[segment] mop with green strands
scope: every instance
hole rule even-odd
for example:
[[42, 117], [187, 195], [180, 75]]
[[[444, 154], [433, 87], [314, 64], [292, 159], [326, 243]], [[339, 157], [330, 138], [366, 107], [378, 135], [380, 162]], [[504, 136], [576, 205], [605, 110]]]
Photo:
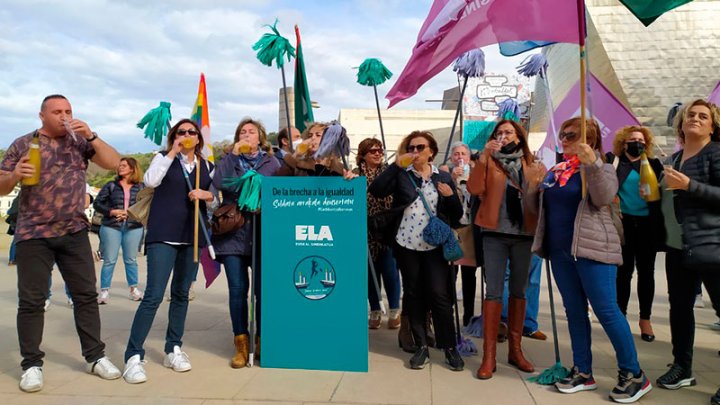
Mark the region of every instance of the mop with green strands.
[[[252, 49], [257, 51], [257, 59], [263, 64], [271, 67], [274, 59], [276, 65], [281, 71], [286, 118], [288, 134], [291, 134], [291, 126], [289, 106], [284, 66], [286, 56], [288, 63], [295, 54], [295, 49], [286, 38], [282, 37], [276, 27], [278, 20], [276, 19], [273, 25], [266, 24], [272, 31], [272, 33], [266, 33], [253, 45]], [[289, 142], [290, 153], [294, 153], [292, 142]]]
[[469, 77], [480, 77], [484, 75], [485, 71], [485, 56], [483, 51], [478, 48], [464, 53], [457, 58], [454, 63], [453, 70], [458, 74], [458, 81], [463, 80], [462, 88], [460, 93], [456, 111], [450, 133], [443, 161], [443, 165], [447, 162], [451, 145], [454, 138], [455, 131], [462, 109], [462, 102], [467, 86]]
[[552, 385], [565, 378], [570, 374], [570, 370], [563, 366], [560, 359], [559, 344], [556, 319], [553, 290], [553, 284], [549, 259], [545, 259], [546, 266], [547, 280], [549, 296], [554, 344], [555, 358], [556, 363], [551, 367], [543, 371], [537, 376], [529, 377], [527, 381], [535, 382], [541, 385]]
[[159, 106], [151, 110], [137, 123], [137, 127], [141, 129], [144, 128], [145, 138], [149, 139], [157, 145], [162, 145], [162, 139], [167, 136], [168, 131], [170, 127], [170, 121], [172, 118], [170, 110], [171, 105], [169, 102], [161, 101]]
[[382, 84], [388, 79], [392, 77], [392, 72], [385, 67], [379, 59], [371, 58], [366, 58], [358, 68], [357, 81], [361, 85], [373, 87], [377, 110], [384, 157], [384, 161], [387, 162], [387, 148], [381, 114], [377, 89], [377, 86]]

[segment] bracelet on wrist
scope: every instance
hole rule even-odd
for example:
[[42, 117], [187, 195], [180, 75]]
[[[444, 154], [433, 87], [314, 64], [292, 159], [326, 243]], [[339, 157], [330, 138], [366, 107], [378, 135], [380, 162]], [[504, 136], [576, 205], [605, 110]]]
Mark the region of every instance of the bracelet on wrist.
[[97, 133], [93, 132], [92, 133], [92, 137], [86, 139], [87, 142], [91, 142], [95, 141], [98, 137]]

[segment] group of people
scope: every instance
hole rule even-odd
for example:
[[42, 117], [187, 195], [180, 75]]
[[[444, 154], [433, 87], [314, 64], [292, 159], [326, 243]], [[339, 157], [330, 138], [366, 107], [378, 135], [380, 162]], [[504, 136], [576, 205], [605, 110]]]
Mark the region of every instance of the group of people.
[[[431, 345], [442, 350], [450, 370], [463, 371], [464, 362], [457, 348], [459, 332], [453, 319], [457, 265], [461, 266], [464, 301], [463, 325], [473, 321], [477, 266], [482, 266], [486, 289], [482, 298], [483, 360], [475, 375], [482, 380], [491, 379], [496, 369], [497, 341], [508, 340], [508, 363], [524, 372], [534, 372], [534, 366], [522, 353], [522, 336], [545, 339], [536, 322], [541, 258], [548, 259], [565, 307], [573, 355], [572, 374], [555, 385], [561, 393], [597, 389], [592, 373], [589, 309], [593, 311], [615, 349], [619, 369], [618, 382], [609, 397], [619, 403], [635, 402], [653, 388], [642, 370], [626, 315], [632, 274], [637, 267], [641, 337], [648, 342], [655, 340], [650, 319], [654, 288], [653, 271], [656, 252], [665, 250], [674, 363], [656, 384], [669, 390], [692, 385], [693, 307], [697, 283], [702, 280], [718, 313], [720, 281], [712, 270], [712, 249], [720, 246], [720, 114], [716, 106], [698, 99], [688, 104], [675, 120], [680, 149], [664, 164], [653, 158], [653, 137], [646, 127], [625, 127], [616, 134], [613, 151], [604, 154], [599, 124], [576, 117], [562, 123], [557, 137], [563, 152], [556, 165], [547, 169], [530, 151], [526, 129], [511, 119], [498, 122], [482, 152], [473, 156], [465, 143], [453, 144], [450, 164], [438, 166], [438, 143], [429, 131], [414, 131], [402, 139], [393, 162], [388, 162], [383, 142], [371, 137], [359, 143], [355, 170], [350, 171], [335, 157], [314, 158], [327, 124], [311, 123], [302, 135], [294, 127], [281, 133], [274, 151], [261, 122], [248, 118], [238, 124], [231, 147], [215, 165], [203, 157], [204, 138], [196, 122], [180, 119], [169, 131], [165, 150], [156, 155], [144, 173], [133, 158], [123, 158], [72, 114], [69, 101], [59, 94], [45, 98], [40, 110], [41, 128], [14, 141], [0, 165], [0, 194], [8, 194], [21, 179], [34, 175], [26, 153], [33, 134], [39, 134], [42, 163], [39, 186], [23, 187], [15, 232], [19, 298], [17, 323], [23, 372], [19, 388], [30, 393], [43, 387], [42, 363], [43, 306], [52, 265], [56, 263], [75, 301], [74, 316], [88, 372], [109, 380], [123, 376], [128, 383], [146, 382], [144, 345], [169, 282], [171, 295], [163, 365], [180, 373], [192, 369], [188, 355], [182, 350], [189, 291], [199, 269], [193, 259], [194, 210], [197, 203], [201, 218], [228, 205], [236, 205], [242, 189], [236, 179], [248, 175], [365, 177], [368, 185], [368, 250], [371, 269], [368, 273], [369, 329], [379, 329], [382, 319], [381, 297], [376, 286], [384, 285], [389, 305], [387, 327], [398, 330], [400, 347], [413, 353], [408, 367], [421, 370], [429, 361]], [[260, 211], [243, 211], [244, 225], [209, 236], [227, 276], [229, 311], [235, 347], [229, 366], [239, 369], [247, 364], [250, 344], [258, 361], [261, 306]], [[107, 303], [118, 247], [122, 246], [130, 298], [141, 300], [131, 326], [122, 372], [106, 357], [100, 335], [99, 303]], [[104, 257], [99, 296], [82, 201], [88, 160], [117, 171], [117, 178], [103, 187], [93, 205], [105, 216], [100, 230]], [[438, 220], [470, 237], [473, 243], [463, 245], [466, 257], [452, 264], [446, 257], [441, 246], [426, 242], [425, 228]], [[662, 200], [647, 203], [639, 174], [646, 155], [660, 183]], [[146, 228], [128, 216], [128, 209], [145, 186], [154, 189]], [[136, 253], [144, 235], [148, 267], [145, 293], [138, 288]], [[249, 342], [248, 298], [255, 300], [256, 341]], [[256, 297], [247, 297], [252, 278]]]

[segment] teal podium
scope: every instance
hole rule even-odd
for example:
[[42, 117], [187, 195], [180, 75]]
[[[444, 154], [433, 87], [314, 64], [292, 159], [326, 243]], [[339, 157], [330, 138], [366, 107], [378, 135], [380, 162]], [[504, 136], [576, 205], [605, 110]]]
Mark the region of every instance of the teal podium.
[[264, 177], [262, 185], [262, 233], [262, 272], [261, 363], [262, 367], [366, 372], [368, 368], [367, 293], [367, 220], [366, 179], [362, 177], [348, 181], [340, 177]]

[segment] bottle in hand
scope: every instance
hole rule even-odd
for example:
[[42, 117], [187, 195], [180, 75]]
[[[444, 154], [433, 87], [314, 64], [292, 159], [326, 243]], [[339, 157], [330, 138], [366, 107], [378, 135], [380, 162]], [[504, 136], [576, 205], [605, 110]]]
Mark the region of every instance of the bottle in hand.
[[651, 167], [646, 154], [642, 153], [641, 157], [640, 176], [640, 186], [643, 191], [642, 195], [647, 202], [651, 202], [660, 200], [660, 195], [657, 178]]
[[41, 160], [39, 140], [39, 133], [35, 132], [30, 143], [28, 155], [29, 157], [29, 163], [35, 167], [35, 171], [32, 177], [22, 178], [22, 185], [27, 186], [34, 186], [39, 184], [40, 178], [41, 164]]

